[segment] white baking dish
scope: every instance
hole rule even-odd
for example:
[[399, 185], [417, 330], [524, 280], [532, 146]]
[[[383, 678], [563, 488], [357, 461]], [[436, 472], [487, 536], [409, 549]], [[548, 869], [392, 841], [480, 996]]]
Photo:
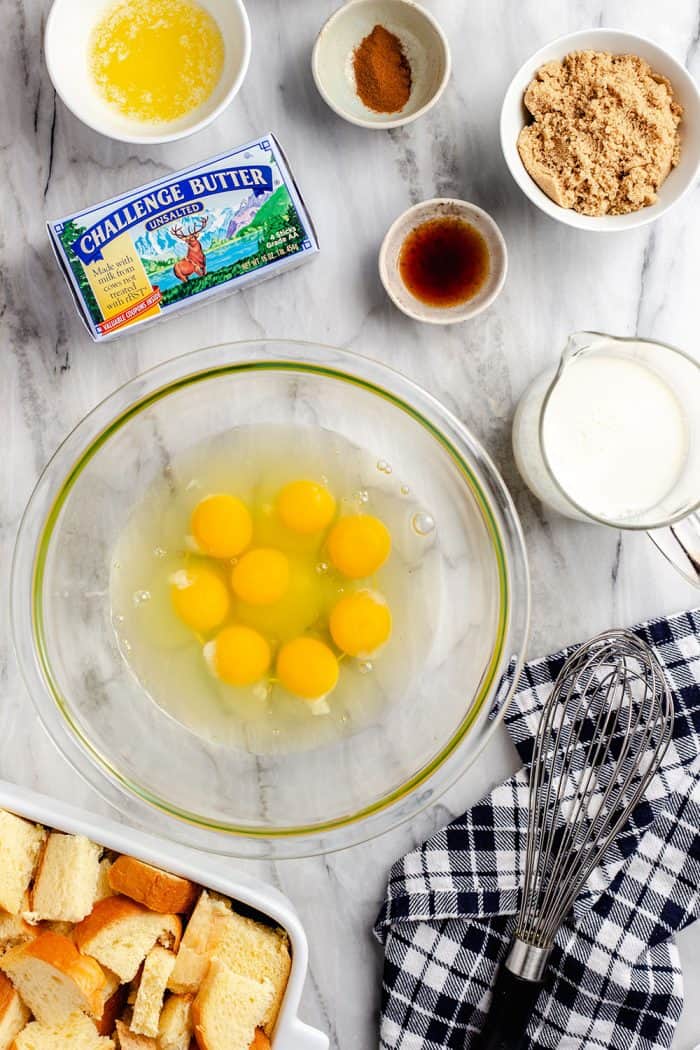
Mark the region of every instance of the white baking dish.
[[38, 794], [25, 788], [0, 780], [0, 807], [36, 822], [66, 833], [81, 834], [109, 849], [128, 854], [221, 893], [261, 913], [286, 930], [291, 941], [292, 965], [290, 977], [272, 1042], [273, 1050], [328, 1050], [329, 1041], [327, 1036], [303, 1023], [297, 1015], [308, 966], [308, 946], [304, 930], [290, 902], [274, 888], [236, 873], [232, 875], [225, 874], [203, 855], [187, 850], [188, 856], [184, 858], [181, 848], [158, 838]]

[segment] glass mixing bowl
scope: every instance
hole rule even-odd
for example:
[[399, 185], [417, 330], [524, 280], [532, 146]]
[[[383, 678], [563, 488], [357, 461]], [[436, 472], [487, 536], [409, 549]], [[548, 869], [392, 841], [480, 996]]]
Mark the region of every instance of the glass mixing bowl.
[[[62, 753], [95, 789], [125, 813], [189, 845], [231, 855], [270, 857], [310, 855], [348, 846], [388, 830], [428, 806], [467, 769], [492, 734], [507, 705], [523, 659], [529, 620], [529, 580], [522, 533], [511, 499], [492, 462], [463, 425], [426, 392], [380, 363], [332, 348], [303, 343], [260, 341], [211, 347], [163, 364], [129, 382], [94, 409], [65, 440], [41, 476], [21, 522], [13, 564], [12, 608], [15, 643], [23, 675], [42, 722]], [[247, 423], [299, 423], [332, 430], [392, 464], [394, 476], [405, 480], [436, 521], [433, 566], [440, 579], [440, 607], [434, 610], [434, 640], [423, 667], [404, 694], [386, 703], [376, 721], [332, 743], [303, 753], [261, 755], [206, 741], [166, 714], [143, 689], [123, 659], [113, 626], [110, 604], [110, 565], [118, 534], [154, 480], [195, 443]]]

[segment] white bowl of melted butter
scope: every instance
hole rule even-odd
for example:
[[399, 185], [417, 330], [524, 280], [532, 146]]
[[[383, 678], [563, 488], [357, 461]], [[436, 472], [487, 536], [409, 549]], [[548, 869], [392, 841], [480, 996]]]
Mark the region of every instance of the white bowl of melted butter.
[[45, 34], [45, 57], [50, 77], [60, 99], [77, 118], [97, 132], [119, 141], [152, 144], [174, 141], [197, 132], [215, 120], [236, 96], [246, 75], [251, 51], [251, 30], [243, 0], [93, 0], [89, 6], [82, 0], [54, 0], [47, 22]]

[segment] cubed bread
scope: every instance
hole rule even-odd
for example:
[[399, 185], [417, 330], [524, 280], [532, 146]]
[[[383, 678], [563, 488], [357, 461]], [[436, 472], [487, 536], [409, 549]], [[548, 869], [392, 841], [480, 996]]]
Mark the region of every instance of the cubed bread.
[[112, 861], [105, 857], [99, 862], [98, 875], [94, 903], [96, 903], [107, 898], [115, 895], [109, 880], [109, 875], [112, 865]]
[[27, 891], [33, 876], [46, 835], [45, 830], [4, 810], [0, 810], [0, 910], [15, 916], [21, 911], [24, 896]]
[[192, 1041], [194, 1030], [192, 1015], [192, 997], [188, 995], [171, 995], [166, 1001], [161, 1012], [158, 1035], [158, 1050], [188, 1050]]
[[123, 896], [114, 896], [98, 902], [90, 915], [75, 927], [74, 935], [76, 943], [82, 952], [96, 959], [103, 966], [117, 974], [123, 983], [133, 980], [141, 964], [150, 950], [157, 943], [176, 951], [179, 945], [182, 926], [178, 916], [158, 914]]
[[165, 914], [188, 912], [195, 903], [199, 889], [195, 884], [188, 880], [166, 872], [127, 855], [121, 855], [114, 863], [109, 873], [110, 885], [114, 891], [143, 904], [153, 911]]
[[168, 989], [178, 994], [196, 994], [207, 972], [210, 962], [208, 955], [199, 953], [183, 944], [178, 953], [175, 966], [168, 985]]
[[196, 994], [209, 968], [210, 958], [208, 953], [215, 917], [226, 917], [231, 911], [229, 902], [203, 889], [185, 929], [173, 972], [168, 983], [169, 989], [178, 994]]
[[25, 920], [22, 914], [13, 915], [6, 912], [0, 912], [0, 957], [9, 949], [33, 939], [37, 936], [39, 931]]
[[160, 1018], [167, 983], [175, 963], [175, 954], [160, 946], [156, 945], [147, 955], [133, 1008], [133, 1015], [130, 1027], [133, 1032], [154, 1038], [158, 1035]]
[[28, 1009], [9, 980], [4, 974], [0, 974], [0, 1050], [9, 1050], [15, 1038], [28, 1022], [30, 1014]]
[[233, 910], [223, 915], [217, 914], [214, 919], [208, 950], [211, 957], [220, 959], [235, 973], [257, 980], [267, 979], [273, 987], [273, 999], [261, 1025], [267, 1034], [271, 1036], [290, 975], [291, 961], [287, 935], [281, 930], [275, 929], [238, 914]]
[[114, 1031], [116, 1020], [121, 1016], [126, 1005], [128, 986], [121, 984], [118, 976], [110, 971], [104, 970], [106, 982], [101, 994], [102, 1004], [102, 1010], [99, 1016], [95, 1019], [99, 1035], [111, 1035]]
[[103, 1006], [101, 993], [106, 981], [102, 968], [95, 960], [81, 954], [71, 940], [49, 931], [44, 931], [35, 939], [12, 949], [0, 959], [0, 968], [9, 978], [36, 1019], [46, 1025], [62, 1025], [71, 1014], [81, 1011], [94, 1017], [100, 1017]]
[[120, 1050], [159, 1050], [157, 1041], [153, 1038], [133, 1032], [122, 1020], [116, 1021], [116, 1032], [118, 1043]]
[[269, 1013], [274, 997], [274, 989], [269, 981], [257, 981], [233, 972], [221, 960], [213, 959], [192, 1006], [196, 1040], [200, 1050], [248, 1050], [256, 1037], [256, 1029], [263, 1026], [263, 1020]]
[[115, 1050], [114, 1040], [99, 1035], [93, 1022], [82, 1013], [75, 1013], [59, 1025], [48, 1025], [35, 1021], [26, 1026], [15, 1039], [12, 1050]]
[[101, 849], [84, 836], [51, 832], [44, 846], [37, 869], [30, 897], [33, 916], [36, 921], [46, 920], [77, 923], [91, 912], [95, 900]]

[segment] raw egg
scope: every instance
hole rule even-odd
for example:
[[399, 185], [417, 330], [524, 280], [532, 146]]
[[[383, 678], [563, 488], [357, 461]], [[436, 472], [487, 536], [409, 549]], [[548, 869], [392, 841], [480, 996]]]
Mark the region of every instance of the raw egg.
[[378, 570], [388, 559], [391, 549], [391, 535], [382, 521], [371, 515], [359, 514], [346, 517], [337, 522], [328, 536], [328, 550], [330, 559], [335, 568], [345, 576], [352, 579], [368, 577]]
[[346, 596], [340, 599], [330, 612], [329, 629], [334, 642], [338, 648], [351, 657], [367, 657], [383, 646], [390, 637], [392, 626], [392, 618], [388, 605], [381, 595], [369, 590], [364, 590]]
[[204, 566], [195, 566], [177, 571], [170, 577], [172, 605], [178, 617], [195, 632], [205, 634], [217, 628], [225, 619], [229, 612], [230, 602], [228, 591], [224, 583], [216, 572]]
[[336, 500], [325, 486], [309, 480], [297, 480], [286, 485], [279, 493], [277, 499], [277, 512], [284, 525], [292, 531], [306, 535], [322, 531], [329, 525], [335, 514]]
[[281, 683], [292, 695], [308, 701], [318, 702], [323, 700], [335, 687], [338, 681], [339, 673], [338, 661], [329, 646], [319, 640], [309, 637], [298, 637], [282, 646], [277, 659], [277, 674]]
[[249, 627], [242, 625], [233, 625], [223, 629], [216, 638], [204, 647], [204, 656], [212, 672], [223, 681], [233, 686], [247, 686], [258, 682], [268, 671], [271, 661], [271, 650], [268, 642], [260, 633]]
[[243, 601], [256, 606], [272, 605], [284, 597], [288, 590], [290, 581], [290, 573], [289, 560], [283, 552], [270, 548], [257, 548], [245, 553], [232, 571], [232, 587], [235, 595]]
[[222, 493], [208, 496], [198, 503], [193, 512], [190, 525], [192, 539], [198, 551], [218, 559], [229, 559], [239, 555], [251, 544], [253, 533], [253, 525], [251, 516], [245, 504], [235, 496]]
[[255, 628], [271, 640], [285, 642], [308, 632], [323, 618], [330, 599], [326, 598], [325, 586], [329, 581], [318, 574], [313, 566], [295, 557], [289, 557], [289, 585], [284, 597], [270, 605], [254, 605], [240, 600], [235, 614], [239, 621]]

